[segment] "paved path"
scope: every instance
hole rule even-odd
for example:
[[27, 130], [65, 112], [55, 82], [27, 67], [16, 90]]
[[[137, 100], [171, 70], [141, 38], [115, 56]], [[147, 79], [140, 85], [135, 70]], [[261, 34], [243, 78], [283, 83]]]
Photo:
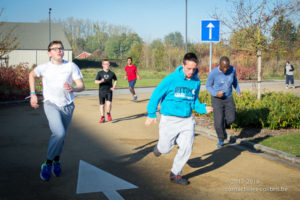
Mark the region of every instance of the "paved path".
[[168, 179], [169, 172], [177, 149], [173, 149], [171, 153], [158, 158], [153, 156], [152, 152], [153, 146], [157, 143], [158, 133], [158, 125], [156, 124], [148, 128], [144, 127], [146, 108], [150, 93], [139, 93], [139, 103], [132, 102], [128, 94], [114, 94], [112, 116], [114, 121], [99, 125], [98, 97], [94, 96], [78, 97], [75, 102], [76, 106], [74, 117], [67, 136], [62, 158], [63, 174], [58, 178], [54, 177], [48, 182], [42, 182], [39, 177], [40, 167], [45, 157], [50, 133], [42, 107], [35, 111], [26, 104], [0, 106], [0, 122], [1, 126], [0, 143], [1, 154], [0, 159], [0, 200], [28, 199], [32, 200], [47, 199], [51, 200], [88, 199], [107, 199], [105, 195], [100, 192], [81, 194], [76, 194], [77, 181], [80, 159], [111, 174], [138, 186], [138, 189], [123, 190], [117, 192], [125, 199], [153, 199], [157, 200], [180, 199], [197, 200], [201, 199], [212, 200], [242, 199], [293, 200], [299, 199], [300, 193], [300, 170], [295, 168], [270, 160], [244, 150], [228, 147], [216, 149], [216, 142], [200, 135], [196, 137], [192, 154], [188, 163], [183, 170], [183, 174], [192, 183], [188, 186], [181, 186], [170, 183]]
[[[275, 91], [294, 92], [298, 94], [300, 94], [300, 80], [295, 80], [296, 89], [292, 89], [286, 90], [285, 87], [285, 81], [281, 80], [274, 80], [276, 81], [272, 81], [262, 82], [262, 91], [266, 90]], [[256, 87], [256, 86], [255, 82], [241, 82], [243, 83], [239, 83], [242, 90], [244, 89], [252, 91], [255, 91]], [[76, 96], [98, 96], [98, 92], [97, 88], [92, 90], [88, 90], [78, 93], [76, 93]], [[152, 93], [155, 87], [148, 87], [144, 88], [140, 87], [142, 88], [135, 88], [136, 93], [139, 94], [148, 93]], [[114, 93], [114, 95], [124, 94], [128, 94], [129, 92], [128, 88], [117, 88]], [[201, 91], [206, 89], [205, 84], [201, 84]]]

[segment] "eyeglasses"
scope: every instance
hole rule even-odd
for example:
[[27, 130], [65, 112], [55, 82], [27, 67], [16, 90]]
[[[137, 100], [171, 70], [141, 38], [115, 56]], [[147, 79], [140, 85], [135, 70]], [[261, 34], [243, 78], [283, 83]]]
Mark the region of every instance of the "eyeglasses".
[[52, 50], [56, 52], [60, 51], [64, 51], [64, 48], [62, 47], [59, 48], [57, 47], [53, 48], [50, 48], [50, 50]]

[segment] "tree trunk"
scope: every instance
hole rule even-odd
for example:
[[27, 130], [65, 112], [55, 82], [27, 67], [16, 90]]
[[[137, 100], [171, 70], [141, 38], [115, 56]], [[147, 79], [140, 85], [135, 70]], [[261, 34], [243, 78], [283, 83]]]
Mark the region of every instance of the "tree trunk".
[[257, 78], [257, 99], [261, 99], [261, 50], [258, 50], [257, 53], [257, 65], [258, 63], [257, 70], [258, 75]]

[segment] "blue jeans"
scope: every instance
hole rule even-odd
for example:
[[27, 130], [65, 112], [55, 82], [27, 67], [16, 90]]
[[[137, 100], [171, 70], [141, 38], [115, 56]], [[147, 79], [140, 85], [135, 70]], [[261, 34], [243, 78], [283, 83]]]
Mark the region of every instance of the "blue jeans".
[[133, 90], [136, 83], [136, 79], [135, 79], [131, 81], [128, 81], [130, 89], [131, 87]]
[[63, 148], [67, 129], [71, 121], [73, 113], [75, 107], [73, 103], [70, 104], [62, 107], [60, 107], [48, 101], [47, 101], [45, 102], [44, 103], [44, 110], [49, 123], [50, 131], [51, 129], [52, 134], [49, 141], [48, 148], [47, 156], [47, 160], [53, 160], [56, 156], [60, 156], [61, 153]]

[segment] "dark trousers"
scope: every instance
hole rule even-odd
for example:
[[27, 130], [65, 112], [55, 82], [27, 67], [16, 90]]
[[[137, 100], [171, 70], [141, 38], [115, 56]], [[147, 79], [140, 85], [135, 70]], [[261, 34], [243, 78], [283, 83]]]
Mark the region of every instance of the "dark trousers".
[[234, 122], [236, 118], [236, 109], [234, 101], [232, 96], [224, 99], [219, 98], [215, 97], [212, 96], [211, 100], [214, 114], [214, 125], [219, 141], [223, 142], [226, 138], [224, 137], [226, 133], [225, 127], [228, 126]]
[[286, 82], [287, 86], [289, 83], [294, 84], [294, 79], [293, 75], [286, 75]]

